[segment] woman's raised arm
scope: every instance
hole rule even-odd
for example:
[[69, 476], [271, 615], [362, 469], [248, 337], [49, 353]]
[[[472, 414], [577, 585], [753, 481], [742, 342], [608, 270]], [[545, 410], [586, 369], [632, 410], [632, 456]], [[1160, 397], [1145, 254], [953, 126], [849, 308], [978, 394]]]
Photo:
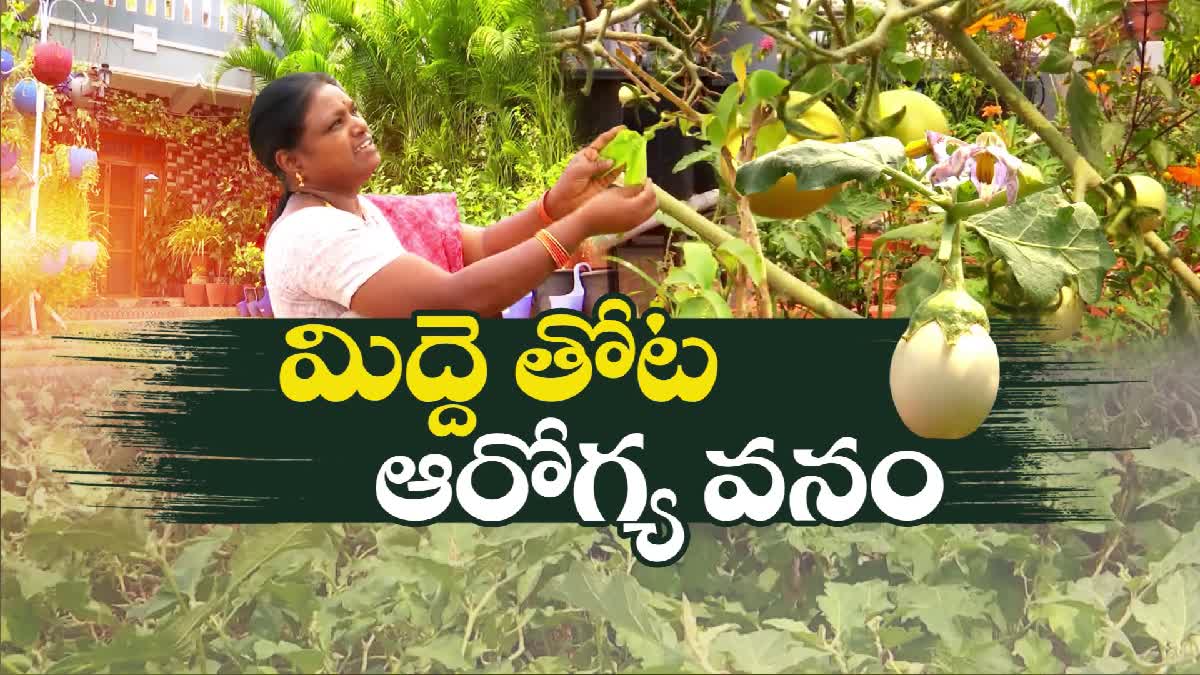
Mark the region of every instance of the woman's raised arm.
[[[350, 309], [360, 316], [405, 318], [422, 309], [470, 311], [483, 316], [498, 315], [538, 285], [559, 266], [542, 242], [531, 236], [542, 228], [536, 227], [524, 240], [466, 266], [452, 274], [415, 255], [402, 255], [386, 265], [361, 285], [352, 297]], [[545, 228], [568, 252], [575, 250], [585, 239], [596, 234], [622, 233], [651, 217], [657, 209], [657, 199], [651, 181], [643, 185], [604, 190], [576, 210]]]

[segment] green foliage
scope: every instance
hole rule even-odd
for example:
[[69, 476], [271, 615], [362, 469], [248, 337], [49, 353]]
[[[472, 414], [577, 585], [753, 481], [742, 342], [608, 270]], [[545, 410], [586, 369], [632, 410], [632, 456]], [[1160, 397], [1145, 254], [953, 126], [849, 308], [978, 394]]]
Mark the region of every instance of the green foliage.
[[531, 151], [545, 164], [555, 163], [570, 153], [573, 144], [557, 66], [538, 39], [545, 17], [542, 5], [532, 0], [414, 0], [401, 3], [379, 2], [357, 5], [351, 0], [307, 0], [298, 7], [275, 0], [244, 0], [241, 4], [263, 10], [263, 26], [249, 25], [241, 33], [242, 44], [231, 51], [218, 71], [218, 78], [234, 66], [249, 69], [262, 85], [295, 68], [333, 73], [356, 101], [370, 125], [385, 160], [379, 171], [382, 181], [410, 194], [420, 190], [433, 163], [454, 174], [483, 167], [489, 183], [515, 189], [522, 178], [516, 167]]
[[[479, 226], [489, 225], [528, 207], [557, 181], [571, 156], [563, 156], [551, 163], [545, 162], [539, 153], [524, 153], [514, 160], [513, 169], [515, 176], [513, 187], [500, 183], [481, 166], [483, 162], [477, 161], [456, 169], [436, 158], [426, 159], [420, 172], [406, 176], [404, 180], [395, 179], [399, 162], [385, 157], [384, 164], [364, 189], [366, 193], [397, 194], [456, 193], [460, 219], [466, 223]], [[531, 134], [535, 133], [527, 121], [521, 127]], [[476, 148], [477, 156], [482, 157], [484, 150]]]
[[259, 276], [263, 270], [264, 262], [264, 253], [255, 243], [247, 243], [236, 247], [229, 268], [231, 282], [258, 285], [259, 281]]
[[[1183, 385], [1195, 386], [1196, 367], [1188, 352], [1155, 343], [1152, 353], [1121, 355], [1147, 365], [1151, 389], [1138, 382], [1079, 394], [1061, 414], [1069, 432], [1136, 446], [1150, 433], [1150, 449], [1121, 454], [1064, 455], [1040, 466], [1050, 484], [1063, 487], [1099, 485], [1106, 496], [1095, 505], [1115, 522], [1028, 526], [694, 527], [688, 554], [678, 565], [661, 569], [642, 567], [612, 529], [552, 524], [519, 524], [494, 528], [449, 523], [420, 529], [391, 525], [326, 524], [171, 526], [148, 522], [140, 511], [96, 509], [88, 503], [133, 503], [113, 492], [72, 485], [52, 468], [127, 467], [132, 459], [101, 430], [83, 423], [88, 411], [122, 405], [113, 394], [128, 383], [114, 369], [99, 365], [71, 365], [66, 375], [46, 377], [43, 363], [7, 351], [1, 434], [4, 450], [0, 655], [7, 669], [31, 672], [267, 672], [551, 672], [595, 670], [617, 672], [1190, 672], [1200, 656], [1195, 596], [1200, 572], [1200, 471], [1195, 422], [1174, 414], [1197, 406]], [[686, 256], [686, 269], [705, 277], [714, 270], [711, 258]]]

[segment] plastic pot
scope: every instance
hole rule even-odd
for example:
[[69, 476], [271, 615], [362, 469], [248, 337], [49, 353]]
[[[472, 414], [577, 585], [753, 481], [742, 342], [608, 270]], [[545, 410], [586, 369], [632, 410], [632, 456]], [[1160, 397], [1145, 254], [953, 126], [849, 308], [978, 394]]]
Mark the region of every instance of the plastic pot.
[[502, 312], [502, 318], [509, 319], [526, 319], [530, 318], [533, 304], [534, 293], [532, 291]]

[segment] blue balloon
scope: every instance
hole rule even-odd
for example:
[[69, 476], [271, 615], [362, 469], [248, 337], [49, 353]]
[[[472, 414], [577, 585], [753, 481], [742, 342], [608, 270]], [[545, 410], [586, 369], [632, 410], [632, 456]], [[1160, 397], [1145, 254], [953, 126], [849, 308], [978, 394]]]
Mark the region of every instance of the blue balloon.
[[38, 83], [30, 77], [18, 83], [14, 88], [13, 93], [14, 104], [18, 111], [27, 116], [32, 116], [36, 114], [37, 89]]
[[86, 148], [80, 148], [76, 147], [70, 149], [69, 156], [70, 174], [72, 178], [80, 178], [86, 165], [97, 162], [97, 153], [93, 150]]
[[0, 81], [4, 81], [14, 68], [14, 59], [12, 53], [7, 50], [0, 50]]

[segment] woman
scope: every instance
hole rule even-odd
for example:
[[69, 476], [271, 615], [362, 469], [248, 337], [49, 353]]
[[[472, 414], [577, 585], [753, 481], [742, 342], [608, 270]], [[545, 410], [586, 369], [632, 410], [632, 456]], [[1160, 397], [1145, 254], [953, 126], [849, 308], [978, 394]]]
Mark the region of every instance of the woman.
[[296, 73], [271, 82], [258, 96], [249, 115], [250, 144], [258, 160], [283, 182], [285, 190], [265, 241], [265, 276], [276, 318], [409, 317], [415, 310], [463, 310], [496, 317], [566, 263], [572, 251], [592, 235], [623, 233], [651, 217], [658, 207], [651, 181], [636, 187], [612, 187], [612, 162], [598, 158], [598, 152], [621, 128], [611, 129], [574, 157], [554, 187], [527, 209], [485, 228], [459, 225], [453, 194], [394, 198], [365, 197], [359, 193], [381, 161], [369, 130], [350, 99], [332, 77], [319, 73]]

